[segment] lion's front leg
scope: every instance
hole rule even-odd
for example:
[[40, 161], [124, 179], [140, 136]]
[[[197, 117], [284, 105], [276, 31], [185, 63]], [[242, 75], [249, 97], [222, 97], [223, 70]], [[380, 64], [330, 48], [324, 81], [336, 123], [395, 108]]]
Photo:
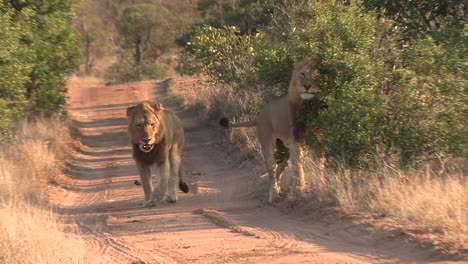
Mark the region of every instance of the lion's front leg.
[[292, 185], [293, 196], [295, 193], [299, 193], [304, 190], [303, 189], [305, 185], [304, 173], [302, 165], [302, 149], [300, 145], [296, 142], [295, 141], [288, 145], [288, 147], [290, 154], [290, 159], [293, 171], [293, 177]]
[[170, 164], [168, 158], [166, 158], [164, 162], [158, 166], [158, 175], [160, 178], [159, 184], [158, 185], [154, 190], [151, 196], [151, 202], [153, 203], [157, 203], [161, 201], [164, 197], [166, 194], [168, 187], [168, 183], [170, 175]]
[[151, 171], [149, 166], [141, 163], [137, 161], [136, 163], [137, 167], [143, 187], [145, 198], [143, 204], [143, 206], [147, 207], [151, 206], [151, 202], [150, 200], [153, 189]]
[[169, 157], [170, 159], [170, 174], [168, 184], [168, 194], [167, 201], [173, 203], [175, 203], [178, 199], [178, 195], [177, 195], [179, 179], [179, 173], [181, 161], [181, 154], [178, 149], [179, 148], [174, 148], [171, 152]]
[[279, 197], [281, 190], [280, 182], [278, 178], [276, 177], [275, 176], [275, 169], [274, 158], [272, 148], [273, 148], [271, 144], [263, 144], [262, 147], [265, 165], [269, 178], [270, 182], [269, 197], [268, 202], [271, 203], [275, 202]]

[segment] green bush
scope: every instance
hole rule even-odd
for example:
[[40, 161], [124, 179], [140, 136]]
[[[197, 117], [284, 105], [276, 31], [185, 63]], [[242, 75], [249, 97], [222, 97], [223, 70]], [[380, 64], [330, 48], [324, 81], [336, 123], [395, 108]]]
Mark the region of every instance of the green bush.
[[169, 67], [167, 64], [159, 63], [155, 63], [149, 64], [144, 67], [143, 66], [142, 72], [145, 77], [149, 79], [161, 79], [167, 77], [167, 75]]
[[14, 120], [24, 115], [49, 115], [61, 111], [66, 102], [65, 75], [76, 69], [79, 52], [76, 46], [74, 32], [68, 23], [79, 0], [58, 0], [53, 2], [40, 0], [10, 1], [0, 0], [0, 73], [2, 77], [0, 81], [0, 140], [11, 139]]
[[433, 31], [416, 41], [409, 47], [403, 50], [400, 59], [400, 68], [395, 71], [395, 81], [391, 104], [392, 112], [399, 113], [391, 119], [390, 125], [393, 129], [391, 136], [395, 145], [401, 150], [402, 157], [405, 162], [413, 160], [416, 156], [424, 154], [435, 154], [443, 156], [448, 154], [467, 157], [467, 142], [466, 117], [468, 112], [466, 95], [467, 91], [467, 72], [468, 32], [466, 28], [457, 28], [449, 27]]
[[394, 20], [394, 29], [397, 37], [400, 41], [405, 42], [416, 39], [431, 31], [435, 28], [441, 28], [455, 26], [463, 26], [467, 20], [467, 10], [466, 1], [460, 0], [414, 0], [410, 1], [368, 0], [362, 0], [363, 6], [369, 10], [376, 10], [381, 14]]
[[[0, 32], [2, 32], [2, 36], [0, 39], [0, 76], [3, 76], [0, 79], [0, 142], [6, 138], [11, 138], [13, 132], [12, 128], [14, 119], [21, 116], [23, 109], [27, 102], [26, 97], [25, 84], [30, 80], [28, 76], [32, 69], [31, 65], [26, 62], [27, 56], [32, 54], [25, 45], [22, 45], [20, 41], [20, 31], [19, 26], [11, 22], [13, 12], [0, 12]], [[4, 7], [1, 3], [0, 7]]]
[[[254, 56], [252, 42], [250, 36], [243, 36], [239, 35], [238, 27], [231, 27], [227, 26], [221, 29], [215, 28], [211, 26], [202, 26], [193, 30], [195, 32], [192, 40], [187, 44], [190, 49], [191, 53], [180, 61], [179, 71], [182, 73], [191, 73], [200, 71], [210, 76], [216, 82], [238, 85], [250, 82], [254, 77], [255, 70], [253, 63]], [[189, 60], [185, 60], [188, 56]]]
[[116, 84], [119, 83], [124, 83], [136, 81], [140, 81], [150, 79], [157, 79], [166, 78], [169, 67], [168, 65], [160, 63], [142, 64], [138, 66], [131, 60], [122, 60], [108, 68], [105, 75], [105, 79], [110, 83]]

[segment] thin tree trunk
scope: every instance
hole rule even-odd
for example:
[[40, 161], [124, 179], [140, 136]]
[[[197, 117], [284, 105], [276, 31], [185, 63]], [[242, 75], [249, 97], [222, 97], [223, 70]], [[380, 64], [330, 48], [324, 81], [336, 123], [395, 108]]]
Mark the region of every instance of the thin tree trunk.
[[91, 74], [92, 69], [91, 54], [91, 39], [87, 30], [86, 32], [86, 39], [85, 58], [85, 72], [87, 75]]
[[141, 63], [141, 40], [139, 39], [137, 39], [135, 43], [135, 62], [138, 67]]

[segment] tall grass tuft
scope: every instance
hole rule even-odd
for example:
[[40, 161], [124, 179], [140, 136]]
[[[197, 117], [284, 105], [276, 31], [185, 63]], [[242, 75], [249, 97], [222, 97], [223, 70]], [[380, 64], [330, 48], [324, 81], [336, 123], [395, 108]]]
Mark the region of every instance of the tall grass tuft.
[[84, 254], [84, 248], [79, 236], [65, 234], [58, 218], [47, 205], [46, 198], [48, 184], [60, 173], [61, 165], [66, 154], [68, 133], [67, 124], [57, 118], [40, 120], [23, 122], [17, 132], [18, 140], [14, 143], [8, 144], [0, 147], [0, 220], [0, 263], [87, 263]]
[[[170, 85], [170, 93], [180, 100], [182, 105], [198, 112], [203, 118], [219, 120], [222, 117], [227, 117], [234, 122], [241, 122], [250, 120], [256, 116], [265, 102], [265, 95], [259, 91], [235, 90], [232, 86], [226, 85], [217, 85], [203, 80], [190, 78], [180, 78], [174, 80]], [[231, 143], [250, 152], [260, 152], [260, 146], [255, 137], [255, 129], [238, 128], [230, 131], [228, 136]]]
[[319, 202], [335, 204], [349, 211], [369, 212], [375, 215], [384, 216], [411, 227], [423, 230], [427, 233], [432, 233], [463, 240], [468, 240], [467, 208], [468, 200], [466, 195], [468, 191], [468, 186], [462, 170], [448, 172], [441, 175], [427, 169], [402, 170], [383, 164], [373, 171], [366, 171], [346, 168], [343, 164], [337, 169], [324, 169], [320, 167], [318, 162], [307, 156], [304, 161], [305, 166], [306, 180], [309, 184], [308, 193], [308, 198]]

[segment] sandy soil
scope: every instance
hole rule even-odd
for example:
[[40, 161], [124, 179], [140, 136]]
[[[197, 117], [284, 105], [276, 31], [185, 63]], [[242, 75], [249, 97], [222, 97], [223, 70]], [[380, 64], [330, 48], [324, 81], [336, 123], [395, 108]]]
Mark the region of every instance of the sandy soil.
[[[199, 119], [195, 113], [180, 108], [167, 92], [169, 81], [152, 82], [110, 86], [74, 85], [70, 88], [70, 114], [79, 139], [67, 173], [58, 183], [62, 187], [52, 195], [51, 200], [72, 228], [77, 228], [82, 234], [91, 259], [93, 263], [295, 263], [316, 263], [331, 264], [422, 262], [440, 261], [445, 257], [430, 249], [426, 249], [400, 236], [390, 236], [384, 232], [364, 232], [345, 218], [325, 221], [314, 221], [300, 213], [286, 213], [278, 208], [264, 204], [256, 186], [266, 178], [260, 178], [262, 172], [249, 165], [239, 166], [238, 162], [233, 162], [222, 146], [215, 143], [216, 133], [213, 125]], [[142, 207], [143, 189], [133, 183], [139, 178], [133, 161], [127, 133], [125, 112], [127, 107], [142, 100], [157, 100], [178, 114], [185, 126], [187, 140], [183, 163], [184, 176], [191, 189], [188, 194], [180, 193], [177, 204], [162, 203], [152, 208]]]

